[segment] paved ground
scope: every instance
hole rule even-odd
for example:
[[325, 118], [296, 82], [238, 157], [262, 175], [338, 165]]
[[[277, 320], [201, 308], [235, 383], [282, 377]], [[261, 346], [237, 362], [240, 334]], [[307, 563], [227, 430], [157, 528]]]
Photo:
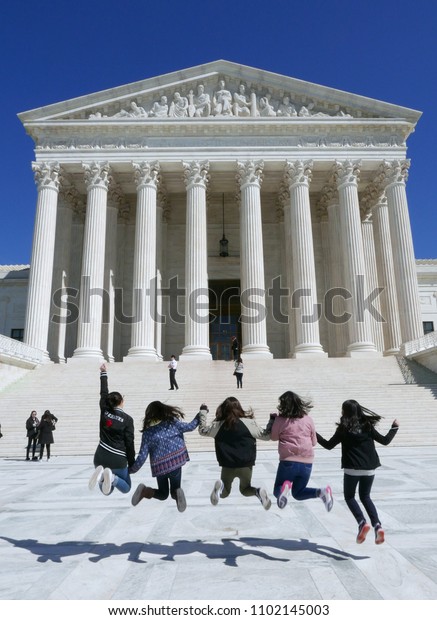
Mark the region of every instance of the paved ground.
[[[411, 449], [391, 447], [379, 449], [383, 466], [378, 472], [373, 495], [386, 531], [386, 544], [376, 547], [371, 536], [361, 547], [355, 543], [355, 523], [341, 496], [341, 472], [339, 468], [339, 451], [328, 452], [317, 449], [313, 478], [314, 486], [330, 481], [336, 498], [333, 510], [328, 515], [319, 499], [293, 504], [282, 512], [274, 505], [267, 513], [255, 498], [243, 498], [235, 487], [231, 496], [216, 507], [210, 506], [209, 495], [219, 470], [213, 453], [196, 453], [184, 469], [183, 480], [189, 506], [183, 514], [178, 513], [173, 501], [144, 500], [134, 509], [130, 504], [130, 497], [115, 493], [109, 497], [88, 490], [87, 482], [92, 470], [90, 457], [54, 457], [49, 463], [0, 459], [0, 600], [244, 600], [379, 600], [437, 600], [437, 454], [435, 448]], [[260, 452], [254, 474], [254, 482], [271, 490], [277, 463], [275, 452]], [[148, 462], [133, 479], [133, 491], [139, 481], [151, 482], [149, 467]]]

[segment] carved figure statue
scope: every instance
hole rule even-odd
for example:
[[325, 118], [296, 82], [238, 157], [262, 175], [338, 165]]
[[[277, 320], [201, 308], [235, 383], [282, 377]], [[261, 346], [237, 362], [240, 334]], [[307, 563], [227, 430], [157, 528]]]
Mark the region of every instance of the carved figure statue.
[[234, 115], [243, 117], [250, 116], [251, 112], [251, 108], [252, 102], [248, 100], [245, 94], [245, 88], [244, 84], [240, 84], [238, 91], [233, 95], [234, 102], [232, 107]]
[[219, 90], [214, 94], [213, 101], [213, 107], [215, 115], [228, 116], [232, 115], [232, 96], [230, 92], [225, 87], [225, 83], [222, 78], [219, 82]]
[[189, 110], [190, 116], [199, 117], [206, 117], [210, 116], [211, 112], [211, 104], [210, 95], [205, 92], [204, 85], [200, 84], [197, 88], [197, 95], [193, 96], [193, 91], [190, 91], [190, 103]]
[[160, 118], [168, 116], [168, 107], [167, 98], [164, 94], [163, 96], [161, 96], [159, 103], [158, 101], [153, 104], [152, 108], [149, 113], [149, 116], [152, 116]]
[[310, 117], [311, 115], [309, 108], [302, 106], [299, 111], [298, 116], [301, 117]]
[[170, 106], [169, 112], [169, 116], [172, 117], [180, 118], [188, 116], [188, 98], [181, 96], [179, 92], [174, 92], [173, 100]]
[[282, 102], [279, 106], [277, 114], [277, 116], [288, 117], [293, 117], [297, 116], [297, 112], [295, 106], [290, 102], [290, 98], [288, 96], [284, 96]]
[[273, 107], [270, 103], [269, 98], [270, 100], [270, 95], [266, 95], [265, 97], [261, 97], [259, 101], [259, 112], [260, 116], [264, 116], [273, 117], [277, 115], [277, 114]]
[[141, 107], [133, 100], [130, 104], [130, 109], [128, 110], [122, 109], [114, 115], [114, 118], [129, 118], [142, 117], [144, 118], [148, 116], [146, 111]]

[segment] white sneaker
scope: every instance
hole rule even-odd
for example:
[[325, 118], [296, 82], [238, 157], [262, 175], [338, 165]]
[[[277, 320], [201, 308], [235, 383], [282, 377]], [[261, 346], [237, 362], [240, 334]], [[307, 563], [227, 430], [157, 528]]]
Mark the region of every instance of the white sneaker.
[[99, 465], [95, 470], [92, 475], [89, 481], [88, 486], [91, 492], [100, 481], [103, 475], [103, 466]]
[[286, 506], [288, 502], [288, 498], [290, 494], [292, 486], [292, 483], [289, 481], [285, 481], [282, 485], [280, 494], [277, 499], [277, 504], [280, 509], [284, 509]]
[[213, 490], [210, 496], [210, 500], [212, 505], [217, 505], [219, 501], [221, 493], [222, 492], [224, 487], [224, 483], [220, 480], [219, 480], [215, 482]]
[[265, 510], [269, 510], [271, 506], [271, 502], [265, 489], [261, 488], [260, 488], [256, 490], [256, 495], [257, 497], [260, 501], [262, 505]]
[[131, 502], [132, 506], [136, 506], [142, 499], [143, 497], [143, 492], [145, 488], [146, 488], [144, 484], [140, 483], [138, 486], [131, 499]]
[[182, 488], [180, 488], [176, 490], [176, 500], [177, 510], [180, 512], [184, 512], [187, 506], [184, 492]]
[[113, 483], [115, 478], [110, 468], [105, 468], [103, 471], [103, 476], [102, 493], [108, 496], [111, 492]]
[[333, 505], [333, 500], [332, 491], [330, 486], [321, 489], [320, 499], [321, 499], [325, 506], [325, 508], [329, 513], [332, 509]]

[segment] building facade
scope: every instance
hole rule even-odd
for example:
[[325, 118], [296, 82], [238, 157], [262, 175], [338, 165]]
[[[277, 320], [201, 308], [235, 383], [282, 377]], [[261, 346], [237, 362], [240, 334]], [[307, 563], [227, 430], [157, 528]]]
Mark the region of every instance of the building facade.
[[316, 355], [341, 356], [395, 354], [402, 343], [423, 335], [416, 269], [409, 218], [406, 185], [410, 163], [406, 158], [406, 141], [420, 117], [420, 112], [224, 61], [218, 61], [26, 112], [18, 115], [35, 144], [34, 174], [38, 192], [24, 338], [26, 343], [43, 351], [47, 361], [88, 358], [159, 360], [174, 353], [185, 359], [228, 359], [231, 336], [238, 336], [244, 356], [264, 358]]

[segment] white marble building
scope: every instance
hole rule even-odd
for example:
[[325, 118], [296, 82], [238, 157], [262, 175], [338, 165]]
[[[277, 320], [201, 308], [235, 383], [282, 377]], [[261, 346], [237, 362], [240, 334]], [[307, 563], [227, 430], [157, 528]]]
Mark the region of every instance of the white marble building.
[[387, 355], [398, 352], [401, 344], [423, 335], [421, 311], [407, 200], [406, 184], [410, 162], [406, 158], [406, 142], [421, 115], [417, 111], [225, 61], [218, 61], [25, 112], [18, 116], [35, 143], [34, 171], [38, 192], [24, 340], [54, 361], [105, 356], [107, 360], [160, 359], [174, 353], [186, 359], [227, 359], [231, 335], [239, 336], [243, 355], [257, 357]]

